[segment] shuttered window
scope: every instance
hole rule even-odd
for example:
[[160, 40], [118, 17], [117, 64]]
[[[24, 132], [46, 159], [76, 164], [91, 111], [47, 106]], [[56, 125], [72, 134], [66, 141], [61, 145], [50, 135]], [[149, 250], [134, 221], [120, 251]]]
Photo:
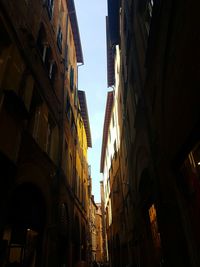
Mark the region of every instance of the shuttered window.
[[72, 66], [71, 65], [70, 72], [70, 90], [73, 91], [74, 87], [74, 70]]

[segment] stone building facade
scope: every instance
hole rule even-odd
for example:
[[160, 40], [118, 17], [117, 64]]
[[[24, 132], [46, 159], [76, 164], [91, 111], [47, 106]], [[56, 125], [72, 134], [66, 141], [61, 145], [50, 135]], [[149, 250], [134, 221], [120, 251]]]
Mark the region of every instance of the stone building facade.
[[[122, 113], [120, 129], [120, 148], [119, 152], [121, 165], [121, 192], [123, 192], [121, 201], [125, 214], [124, 218], [126, 225], [126, 244], [123, 243], [123, 237], [119, 236], [118, 246], [119, 266], [129, 265], [134, 266], [199, 266], [199, 208], [199, 127], [200, 110], [199, 106], [200, 94], [198, 88], [200, 83], [198, 71], [199, 67], [199, 34], [197, 18], [199, 3], [195, 0], [191, 5], [190, 1], [134, 1], [118, 1], [108, 0], [109, 43], [112, 57], [113, 63], [108, 65], [108, 70], [110, 77], [108, 86], [115, 86], [116, 81], [114, 64], [118, 44], [120, 51], [120, 92], [119, 119]], [[113, 200], [112, 211], [120, 205]], [[119, 221], [113, 221], [113, 228], [117, 226]], [[110, 240], [115, 245], [114, 235]], [[112, 247], [108, 253], [112, 255]], [[116, 266], [111, 259], [111, 265]], [[128, 252], [124, 257], [124, 251]]]
[[103, 237], [102, 220], [102, 214], [101, 203], [96, 203], [97, 207], [96, 214], [95, 222], [96, 228], [96, 238], [97, 242], [96, 253], [96, 261], [99, 263], [104, 263], [103, 252]]
[[78, 90], [77, 75], [77, 64], [83, 64], [83, 58], [76, 14], [74, 0], [46, 1], [39, 0], [33, 1], [2, 1], [0, 3], [0, 31], [1, 35], [0, 46], [0, 154], [1, 177], [0, 188], [0, 266], [15, 262], [29, 266], [76, 266], [81, 262], [86, 265], [87, 259], [88, 191], [88, 179], [87, 148], [91, 146], [91, 140], [85, 92]]

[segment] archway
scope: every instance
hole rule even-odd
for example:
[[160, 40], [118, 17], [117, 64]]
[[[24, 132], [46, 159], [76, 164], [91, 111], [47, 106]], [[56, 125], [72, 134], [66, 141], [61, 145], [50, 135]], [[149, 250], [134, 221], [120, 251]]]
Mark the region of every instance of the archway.
[[43, 233], [46, 221], [46, 207], [44, 199], [42, 194], [36, 186], [26, 183], [28, 184], [23, 184], [17, 187], [13, 193], [8, 207], [8, 213], [6, 226], [4, 232], [3, 240], [7, 243], [7, 252], [6, 263], [9, 264], [16, 262], [24, 266], [30, 267], [41, 266], [42, 262], [41, 263], [42, 258], [43, 248], [42, 246], [43, 242]]

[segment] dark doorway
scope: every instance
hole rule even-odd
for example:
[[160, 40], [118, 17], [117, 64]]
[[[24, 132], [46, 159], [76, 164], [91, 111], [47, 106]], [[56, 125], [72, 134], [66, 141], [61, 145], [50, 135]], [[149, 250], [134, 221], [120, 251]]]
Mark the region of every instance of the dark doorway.
[[4, 232], [3, 239], [7, 244], [6, 262], [9, 267], [9, 264], [18, 263], [19, 266], [30, 267], [41, 266], [42, 253], [43, 233], [44, 227], [45, 225], [46, 211], [44, 199], [41, 193], [38, 188], [31, 184], [23, 184], [18, 187], [13, 193], [8, 209], [8, 213], [6, 226]]

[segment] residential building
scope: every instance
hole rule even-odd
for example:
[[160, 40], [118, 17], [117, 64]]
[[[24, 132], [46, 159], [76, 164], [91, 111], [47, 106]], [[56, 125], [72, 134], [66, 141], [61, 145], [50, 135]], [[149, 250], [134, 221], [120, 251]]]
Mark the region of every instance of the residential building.
[[97, 245], [96, 250], [96, 261], [99, 263], [104, 263], [103, 254], [103, 241], [102, 224], [102, 216], [101, 203], [96, 203], [97, 208], [96, 213], [95, 219], [96, 231], [96, 240]]
[[[109, 256], [109, 261], [111, 266], [126, 266], [129, 262], [129, 252], [128, 245], [132, 234], [130, 230], [130, 219], [128, 216], [128, 208], [127, 204], [128, 194], [128, 185], [126, 148], [126, 137], [127, 133], [124, 130], [125, 119], [124, 114], [123, 99], [124, 101], [121, 80], [122, 75], [121, 70], [122, 61], [121, 63], [120, 30], [120, 25], [119, 21], [120, 17], [120, 6], [118, 1], [114, 2], [108, 2], [108, 15], [106, 18], [107, 42], [107, 71], [108, 87], [113, 87], [112, 96], [113, 96], [111, 109], [108, 104], [108, 102], [106, 107], [102, 145], [101, 166], [101, 170], [103, 173], [105, 196], [103, 195], [106, 214], [107, 239]], [[113, 219], [109, 222], [109, 216]], [[109, 214], [109, 209], [110, 209], [111, 216]], [[106, 154], [104, 154], [104, 150], [106, 150]]]
[[105, 238], [107, 241], [107, 260], [109, 260], [110, 264], [116, 265], [119, 264], [119, 258], [118, 247], [119, 235], [121, 235], [122, 225], [124, 223], [123, 208], [123, 199], [121, 187], [121, 175], [119, 153], [119, 147], [120, 141], [119, 137], [118, 108], [118, 103], [117, 99], [118, 95], [117, 90], [108, 92], [104, 123], [103, 138], [102, 144], [101, 163], [100, 169], [103, 174], [103, 185], [102, 192], [103, 199], [102, 201], [104, 205], [103, 209], [104, 209], [106, 221], [105, 226], [106, 230], [105, 234]]
[[87, 254], [88, 218], [88, 177], [87, 150], [91, 145], [91, 139], [85, 92], [78, 90], [78, 64], [83, 64], [83, 58], [74, 0], [44, 1], [2, 1], [0, 3], [0, 31], [1, 35], [0, 46], [0, 153], [1, 178], [0, 187], [0, 266], [15, 262], [28, 266], [71, 266], [86, 265], [88, 258]]
[[[200, 113], [199, 104], [200, 96], [198, 88], [200, 82], [198, 73], [199, 65], [199, 35], [197, 17], [200, 2], [194, 1], [192, 5], [187, 1], [153, 1], [149, 0], [119, 1], [108, 0], [108, 16], [111, 47], [115, 51], [118, 44], [120, 52], [120, 82], [121, 108], [122, 120], [119, 111], [120, 137], [120, 147], [119, 151], [120, 159], [122, 202], [124, 207], [126, 224], [127, 257], [124, 256], [124, 250], [123, 237], [119, 235], [119, 265], [144, 266], [199, 266], [199, 216], [198, 208], [199, 204], [199, 123]], [[111, 206], [113, 227], [117, 227], [114, 218], [114, 209], [120, 205], [113, 201]], [[111, 266], [117, 266], [112, 258], [113, 247], [109, 248]], [[115, 86], [116, 80], [111, 77], [108, 86]], [[113, 75], [115, 68], [110, 64], [109, 73]], [[108, 236], [108, 242], [115, 244], [115, 240]], [[109, 213], [106, 219], [109, 223]], [[112, 199], [112, 191], [110, 187], [110, 193]], [[123, 262], [124, 257], [128, 260]], [[114, 60], [116, 55], [114, 51]]]
[[103, 254], [103, 242], [102, 223], [102, 219], [101, 204], [99, 204], [95, 203], [94, 198], [94, 197], [92, 194], [90, 201], [90, 221], [89, 219], [90, 228], [91, 248], [91, 259], [90, 264], [92, 265], [93, 262], [102, 263], [104, 263]]
[[91, 240], [91, 263], [97, 260], [97, 235], [96, 222], [96, 218], [97, 206], [94, 200], [94, 196], [92, 194], [91, 198], [90, 207], [90, 213], [91, 211], [90, 218], [90, 224]]
[[100, 181], [100, 188], [101, 202], [101, 206], [102, 222], [102, 241], [103, 257], [103, 261], [105, 264], [108, 263], [108, 244], [107, 240], [106, 225], [106, 217], [105, 204], [104, 189], [104, 185], [103, 181]]

